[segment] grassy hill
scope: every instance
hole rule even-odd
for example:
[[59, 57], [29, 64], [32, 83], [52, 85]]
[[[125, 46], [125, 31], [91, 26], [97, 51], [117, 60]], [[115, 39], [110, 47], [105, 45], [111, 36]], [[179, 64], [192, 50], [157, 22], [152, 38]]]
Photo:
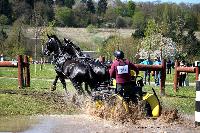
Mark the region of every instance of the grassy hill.
[[[132, 29], [97, 29], [93, 29], [92, 32], [89, 32], [87, 28], [56, 28], [56, 32], [60, 40], [63, 40], [64, 36], [65, 38], [69, 38], [77, 44], [84, 45], [88, 45], [89, 47], [90, 48], [94, 50], [96, 49], [95, 45], [102, 42], [104, 40], [113, 35], [118, 35], [124, 37], [124, 38], [128, 37], [132, 36], [130, 35], [135, 31]], [[36, 31], [32, 28], [29, 28], [27, 31], [26, 37], [29, 38], [34, 38], [34, 31]], [[33, 41], [32, 41], [33, 43], [35, 42]], [[82, 47], [84, 48], [83, 45]]]
[[124, 37], [130, 37], [131, 35], [134, 31], [133, 29], [94, 29], [94, 32], [90, 32], [85, 28], [57, 28], [57, 32], [58, 34], [61, 38], [66, 37], [70, 38], [75, 41], [79, 42], [92, 43], [96, 37], [97, 38], [105, 39], [112, 35], [118, 35]]

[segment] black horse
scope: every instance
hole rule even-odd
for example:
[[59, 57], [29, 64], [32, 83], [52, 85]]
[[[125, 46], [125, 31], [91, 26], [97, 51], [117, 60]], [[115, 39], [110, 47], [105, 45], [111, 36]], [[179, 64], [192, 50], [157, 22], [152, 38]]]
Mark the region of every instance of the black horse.
[[63, 84], [63, 88], [67, 91], [66, 86], [66, 84], [64, 76], [61, 72], [57, 71], [56, 67], [57, 68], [58, 67], [57, 64], [59, 63], [57, 63], [59, 59], [62, 54], [62, 44], [58, 38], [56, 37], [58, 36], [53, 35], [51, 36], [47, 35], [49, 40], [46, 43], [44, 51], [44, 55], [50, 56], [52, 54], [54, 57], [54, 62], [56, 63], [55, 68], [56, 74], [57, 74], [54, 81], [53, 82], [51, 87], [52, 91], [56, 90], [56, 84], [59, 78], [61, 82]]
[[64, 42], [63, 51], [64, 53], [68, 53], [68, 55], [72, 56], [72, 57], [77, 59], [89, 65], [90, 65], [90, 66], [95, 74], [94, 77], [95, 75], [95, 80], [97, 81], [98, 85], [102, 83], [103, 82], [109, 81], [110, 79], [108, 68], [108, 66], [99, 62], [97, 62], [93, 59], [90, 57], [84, 55], [79, 47], [72, 42], [71, 40], [67, 39], [64, 38]]
[[[63, 46], [57, 37], [54, 35], [51, 36], [47, 35], [48, 37], [48, 41], [47, 41], [45, 46], [44, 53], [46, 55], [54, 54], [55, 58], [56, 66], [57, 67], [61, 64], [62, 64], [62, 71], [58, 71], [55, 68], [57, 75], [54, 81], [53, 80], [53, 85], [55, 88], [58, 78], [60, 79], [62, 84], [64, 88], [67, 92], [65, 80], [66, 78], [70, 79], [70, 80], [75, 88], [77, 89], [77, 91], [81, 93], [84, 92], [81, 85], [84, 81], [86, 83], [91, 87], [89, 88], [93, 89], [95, 88], [97, 83], [95, 80], [95, 74], [90, 66], [78, 60], [72, 58], [71, 55], [66, 54], [68, 53], [63, 52]], [[89, 90], [85, 90], [89, 93], [91, 92]], [[63, 61], [60, 60], [64, 60], [64, 63], [63, 63], [59, 63]]]

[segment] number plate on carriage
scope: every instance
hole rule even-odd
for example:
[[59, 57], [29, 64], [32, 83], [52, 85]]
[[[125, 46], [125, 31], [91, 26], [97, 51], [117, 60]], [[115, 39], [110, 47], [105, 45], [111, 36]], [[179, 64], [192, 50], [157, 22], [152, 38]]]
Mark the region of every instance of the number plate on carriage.
[[126, 66], [117, 66], [118, 75], [119, 74], [124, 74], [128, 73], [128, 65], [124, 65]]

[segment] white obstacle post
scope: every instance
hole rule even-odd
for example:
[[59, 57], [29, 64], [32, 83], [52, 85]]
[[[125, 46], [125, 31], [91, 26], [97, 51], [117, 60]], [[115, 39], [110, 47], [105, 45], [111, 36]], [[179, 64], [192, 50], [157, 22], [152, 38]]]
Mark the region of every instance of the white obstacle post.
[[196, 96], [195, 111], [195, 124], [196, 128], [198, 126], [200, 126], [200, 76], [199, 78], [196, 82]]

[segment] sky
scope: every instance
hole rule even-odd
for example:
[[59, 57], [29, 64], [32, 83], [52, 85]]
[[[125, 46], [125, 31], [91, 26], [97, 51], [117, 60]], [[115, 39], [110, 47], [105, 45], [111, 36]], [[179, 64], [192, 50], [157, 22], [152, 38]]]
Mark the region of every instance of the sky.
[[[195, 4], [200, 3], [200, 0], [133, 0], [131, 1], [138, 2], [150, 2], [148, 1], [153, 2], [159, 1], [164, 2], [170, 2], [177, 3], [178, 4], [182, 2], [187, 3], [194, 3]], [[127, 0], [121, 0], [124, 1], [129, 1]]]

